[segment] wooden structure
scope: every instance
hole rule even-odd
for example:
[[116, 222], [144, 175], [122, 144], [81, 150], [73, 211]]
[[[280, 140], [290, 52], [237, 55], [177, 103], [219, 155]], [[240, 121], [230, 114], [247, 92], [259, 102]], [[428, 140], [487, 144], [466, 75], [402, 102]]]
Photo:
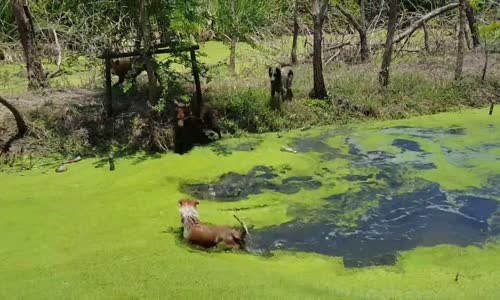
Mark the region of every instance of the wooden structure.
[[170, 48], [166, 45], [161, 44], [155, 46], [151, 51], [147, 52], [142, 49], [136, 51], [121, 53], [112, 52], [109, 48], [101, 55], [97, 57], [105, 60], [106, 95], [106, 102], [105, 107], [107, 116], [112, 118], [113, 114], [112, 94], [111, 73], [112, 61], [113, 59], [146, 55], [151, 55], [167, 53], [182, 52], [189, 51], [192, 65], [192, 72], [194, 79], [196, 90], [196, 96], [192, 104], [193, 110], [198, 116], [199, 114], [202, 103], [202, 94], [199, 71], [198, 64], [196, 58], [196, 51], [199, 50], [199, 45], [193, 45], [189, 47], [179, 48]]

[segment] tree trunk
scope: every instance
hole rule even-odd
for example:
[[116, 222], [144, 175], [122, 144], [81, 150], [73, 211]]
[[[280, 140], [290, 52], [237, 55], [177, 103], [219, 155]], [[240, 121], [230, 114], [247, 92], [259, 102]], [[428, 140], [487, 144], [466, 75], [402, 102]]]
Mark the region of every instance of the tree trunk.
[[24, 136], [28, 130], [28, 128], [20, 112], [11, 104], [4, 98], [0, 96], [0, 104], [4, 105], [13, 115], [15, 119], [18, 130], [17, 134], [15, 135], [11, 138], [4, 144], [0, 150], [0, 155], [3, 153], [8, 152], [12, 143], [16, 140]]
[[134, 42], [134, 51], [139, 51], [141, 48], [143, 37], [143, 28], [141, 20], [141, 16], [136, 16], [134, 19], [135, 22], [136, 34]]
[[466, 27], [468, 26], [464, 26], [465, 45], [467, 46], [467, 50], [471, 50], [472, 46], [470, 45], [472, 44], [471, 41], [471, 36], [468, 28]]
[[359, 32], [360, 40], [360, 47], [361, 61], [364, 62], [368, 61], [370, 58], [370, 48], [368, 42], [367, 32], [365, 31], [361, 31], [363, 32]]
[[485, 59], [482, 72], [482, 79], [483, 83], [485, 81], [488, 67], [489, 53], [486, 43], [485, 41], [484, 51], [485, 55]]
[[314, 88], [311, 94], [311, 98], [322, 99], [327, 98], [327, 92], [326, 87], [324, 81], [323, 73], [322, 50], [322, 28], [324, 19], [328, 5], [328, 0], [314, 0], [313, 7], [314, 30], [313, 45], [313, 68]]
[[29, 82], [28, 87], [30, 89], [44, 88], [49, 86], [47, 75], [45, 73], [39, 56], [37, 50], [35, 39], [35, 35], [33, 22], [29, 6], [29, 0], [13, 0], [13, 8], [18, 30], [23, 48], [26, 61], [27, 73]]
[[393, 46], [394, 37], [395, 33], [397, 20], [397, 16], [399, 11], [400, 0], [390, 0], [389, 5], [390, 5], [389, 12], [389, 17], [387, 34], [381, 69], [379, 76], [379, 82], [382, 87], [388, 86], [390, 77], [389, 70], [392, 58]]
[[455, 73], [455, 80], [459, 80], [462, 79], [463, 71], [463, 65], [465, 53], [465, 47], [464, 43], [465, 35], [465, 16], [466, 0], [460, 0], [459, 13], [459, 27], [457, 47], [457, 53]]
[[426, 53], [428, 54], [430, 53], [430, 49], [429, 36], [428, 29], [426, 23], [423, 23], [422, 27], [424, 32], [424, 45]]
[[291, 63], [296, 65], [298, 61], [297, 56], [297, 48], [298, 36], [300, 28], [299, 26], [298, 19], [298, 0], [295, 1], [294, 14], [294, 19], [293, 38], [292, 42], [291, 59]]
[[155, 64], [152, 55], [150, 54], [151, 46], [151, 39], [150, 24], [148, 10], [149, 1], [145, 0], [141, 0], [140, 5], [140, 16], [142, 27], [143, 38], [144, 46], [144, 51], [143, 55], [147, 72], [149, 89], [148, 88], [149, 102], [152, 104], [156, 103], [158, 98], [157, 85], [157, 79], [155, 73]]
[[370, 58], [370, 48], [368, 42], [367, 32], [366, 11], [365, 6], [366, 0], [360, 0], [360, 25], [363, 30], [359, 32], [360, 38], [360, 44], [361, 58], [362, 62], [367, 62]]
[[[229, 70], [232, 74], [236, 74], [236, 49], [237, 39], [236, 33], [233, 28], [233, 31], [230, 37], [230, 51], [229, 66]], [[236, 19], [236, 0], [230, 0], [230, 8], [233, 21], [234, 20]]]
[[236, 52], [237, 38], [234, 36], [231, 37], [230, 46], [230, 51], [229, 66], [229, 70], [232, 74], [236, 74]]
[[479, 36], [479, 33], [476, 24], [476, 19], [474, 14], [474, 10], [470, 4], [468, 0], [466, 3], [465, 11], [469, 26], [472, 38], [473, 47], [476, 48], [480, 46], [481, 44]]

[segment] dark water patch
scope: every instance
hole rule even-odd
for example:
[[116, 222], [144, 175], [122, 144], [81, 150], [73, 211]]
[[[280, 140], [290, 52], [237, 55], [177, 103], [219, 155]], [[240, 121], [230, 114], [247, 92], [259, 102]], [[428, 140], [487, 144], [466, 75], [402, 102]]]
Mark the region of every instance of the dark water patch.
[[320, 181], [315, 180], [310, 176], [299, 176], [297, 177], [293, 177], [287, 178], [282, 181], [282, 185], [288, 185], [295, 184], [303, 188], [308, 190], [312, 190], [320, 188], [322, 185]]
[[465, 128], [457, 127], [453, 127], [455, 128], [451, 128], [445, 131], [445, 134], [452, 135], [465, 135]]
[[452, 128], [424, 128], [405, 126], [395, 126], [393, 127], [385, 128], [381, 129], [381, 132], [389, 134], [400, 135], [405, 135], [416, 138], [423, 138], [431, 140], [439, 139], [438, 138], [443, 135], [466, 135], [466, 129], [461, 127], [456, 126], [452, 126]]
[[454, 165], [467, 168], [474, 167], [474, 164], [470, 162], [476, 160], [481, 160], [485, 162], [498, 160], [498, 155], [490, 153], [490, 151], [496, 149], [500, 148], [500, 143], [484, 143], [474, 147], [470, 146], [462, 149], [455, 149], [444, 146], [441, 146], [441, 150], [447, 161], [448, 162]]
[[260, 194], [267, 181], [279, 176], [274, 173], [272, 169], [264, 166], [258, 166], [246, 174], [239, 174], [234, 172], [230, 172], [221, 176], [217, 182], [206, 184], [185, 184], [182, 188], [183, 191], [197, 198], [202, 199], [225, 201], [236, 201], [244, 199], [253, 194]]
[[[346, 136], [345, 143], [348, 147], [348, 154], [343, 157], [348, 158], [354, 173], [341, 178], [348, 181], [357, 181], [356, 188], [343, 194], [327, 197], [322, 207], [309, 208], [304, 205], [295, 205], [290, 207], [288, 213], [297, 219], [289, 223], [258, 230], [252, 234], [254, 247], [267, 251], [279, 249], [304, 251], [343, 257], [345, 265], [349, 267], [394, 264], [397, 260], [399, 251], [410, 250], [420, 246], [432, 246], [442, 244], [452, 244], [461, 246], [480, 245], [488, 239], [500, 236], [500, 203], [494, 200], [495, 195], [500, 194], [500, 176], [491, 179], [485, 188], [450, 193], [441, 189], [439, 184], [426, 181], [415, 177], [415, 170], [428, 170], [438, 168], [432, 160], [432, 154], [424, 151], [417, 142], [396, 136], [392, 144], [402, 150], [399, 154], [382, 151], [366, 151], [350, 136]], [[400, 133], [406, 136], [435, 140], [444, 135], [466, 135], [465, 129], [456, 126], [449, 128], [426, 129], [409, 127], [390, 128], [390, 133]], [[473, 154], [477, 152], [476, 157], [484, 157], [489, 148], [497, 146], [484, 144], [479, 148], [464, 149], [464, 154], [455, 158], [463, 163], [467, 160], [465, 154]], [[317, 144], [310, 151], [330, 153], [332, 150]], [[322, 169], [321, 174], [332, 173], [331, 169]], [[373, 184], [365, 184], [371, 177], [376, 179]], [[455, 149], [447, 148], [448, 153], [457, 153]], [[350, 224], [354, 229], [339, 225]]]
[[324, 142], [319, 139], [321, 138], [313, 138], [309, 137], [307, 138], [300, 138], [295, 140], [294, 143], [294, 149], [298, 151], [299, 152], [313, 152], [326, 153], [335, 152], [339, 149], [336, 149], [330, 146]]
[[240, 143], [236, 145], [226, 145], [222, 143], [216, 143], [211, 147], [214, 152], [219, 155], [223, 155], [227, 156], [232, 154], [232, 152], [238, 151], [242, 151], [246, 152], [253, 151], [262, 143], [262, 139], [255, 139], [257, 140], [246, 142]]
[[311, 152], [322, 153], [321, 158], [324, 160], [332, 160], [338, 158], [344, 157], [340, 149], [332, 147], [325, 142], [323, 142], [333, 135], [326, 134], [316, 137], [304, 137], [295, 139], [292, 145], [293, 149], [299, 152]]
[[368, 174], [370, 175], [348, 175], [343, 177], [345, 180], [353, 182], [358, 181], [366, 181], [374, 177], [373, 174]]
[[[435, 164], [428, 161], [428, 157], [429, 153], [423, 151], [418, 147], [419, 152], [418, 157], [411, 161], [406, 161], [402, 159], [401, 154], [394, 154], [383, 151], [371, 151], [363, 152], [359, 146], [350, 139], [346, 139], [349, 149], [351, 164], [355, 167], [374, 166], [378, 168], [383, 172], [387, 173], [389, 175], [381, 175], [388, 179], [393, 178], [395, 173], [401, 173], [400, 170], [406, 170], [409, 168], [420, 170], [428, 170], [437, 168]], [[405, 144], [404, 148], [407, 146], [412, 149], [417, 150], [413, 144]], [[381, 179], [380, 177], [376, 179]]]
[[[489, 177], [485, 185], [479, 188], [473, 188], [469, 189], [465, 192], [463, 193], [467, 193], [467, 195], [479, 197], [484, 198], [495, 198], [500, 201], [500, 174], [498, 175], [493, 175]], [[454, 194], [458, 197], [459, 195]]]
[[392, 145], [399, 148], [403, 151], [410, 151], [419, 152], [423, 152], [423, 151], [420, 147], [419, 143], [418, 142], [404, 139], [394, 139], [392, 143]]
[[[480, 244], [490, 237], [493, 233], [487, 221], [498, 208], [498, 202], [485, 198], [470, 197], [465, 195], [456, 199], [457, 204], [452, 204], [448, 201], [447, 194], [442, 191], [438, 184], [426, 182], [423, 186], [411, 192], [399, 195], [392, 195], [391, 200], [386, 200], [387, 196], [378, 194], [378, 189], [364, 189], [356, 195], [351, 194], [349, 198], [356, 197], [364, 199], [373, 198], [379, 200], [379, 206], [369, 210], [359, 219], [358, 226], [353, 229], [345, 229], [328, 222], [318, 222], [304, 223], [299, 220], [285, 224], [256, 231], [252, 236], [254, 247], [272, 250], [279, 249], [297, 250], [335, 256], [343, 256], [346, 267], [356, 267], [385, 264], [393, 264], [396, 260], [398, 251], [409, 250], [419, 246], [432, 246], [445, 243], [463, 246]], [[332, 197], [328, 201], [341, 201], [348, 204], [348, 200], [341, 195]]]
[[464, 214], [469, 216], [482, 222], [486, 222], [489, 219], [493, 212], [495, 212], [498, 203], [489, 199], [479, 197], [469, 196], [459, 196], [456, 200], [458, 203], [463, 204], [459, 211]]
[[433, 163], [416, 163], [418, 164], [413, 164], [413, 166], [415, 169], [422, 170], [426, 170], [437, 169], [437, 166]]
[[237, 208], [223, 209], [219, 209], [222, 211], [241, 211], [257, 209], [266, 208], [270, 206], [271, 205], [263, 204], [261, 205], [257, 205], [246, 207]]
[[313, 180], [312, 176], [296, 176], [294, 177], [290, 177], [283, 180], [283, 184], [286, 184], [292, 182], [302, 182], [311, 181]]
[[[285, 194], [293, 194], [298, 193], [301, 189], [312, 190], [320, 188], [322, 184], [318, 181], [309, 176], [285, 178], [278, 184], [279, 176], [275, 170], [264, 166], [257, 166], [246, 174], [239, 174], [234, 172], [230, 172], [221, 176], [217, 182], [210, 183], [190, 184], [186, 184], [181, 187], [183, 191], [199, 199], [207, 200], [228, 201], [236, 201], [246, 199], [250, 195], [260, 194], [266, 191], [272, 191]], [[286, 173], [286, 170], [282, 172]]]

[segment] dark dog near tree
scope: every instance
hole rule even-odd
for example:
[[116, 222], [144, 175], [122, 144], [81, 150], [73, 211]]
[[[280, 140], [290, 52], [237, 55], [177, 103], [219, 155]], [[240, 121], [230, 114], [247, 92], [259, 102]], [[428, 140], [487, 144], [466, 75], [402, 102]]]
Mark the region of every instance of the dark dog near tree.
[[210, 130], [214, 132], [221, 138], [221, 131], [217, 123], [218, 122], [215, 110], [206, 104], [201, 108], [200, 117], [195, 117], [189, 104], [175, 102], [176, 121], [175, 128], [175, 152], [182, 154], [187, 152], [192, 149], [193, 146], [197, 144], [208, 144], [211, 140], [206, 132]]
[[199, 201], [192, 199], [179, 199], [181, 220], [183, 225], [183, 238], [192, 244], [207, 248], [219, 246], [224, 246], [235, 249], [245, 249], [245, 239], [248, 234], [248, 230], [244, 223], [235, 216], [241, 224], [243, 228], [241, 231], [225, 226], [218, 226], [203, 224], [200, 222], [197, 207]]
[[293, 98], [292, 86], [293, 80], [294, 75], [292, 67], [288, 65], [284, 65], [277, 67], [269, 67], [269, 74], [271, 86], [271, 104], [272, 108], [276, 109], [280, 109], [282, 102], [287, 101], [291, 101]]

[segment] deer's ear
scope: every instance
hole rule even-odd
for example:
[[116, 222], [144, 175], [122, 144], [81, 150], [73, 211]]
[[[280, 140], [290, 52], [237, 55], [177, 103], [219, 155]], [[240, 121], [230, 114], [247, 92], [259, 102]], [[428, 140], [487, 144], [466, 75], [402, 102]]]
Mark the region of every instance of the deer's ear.
[[272, 67], [269, 67], [268, 69], [269, 77], [272, 77], [272, 71], [273, 73]]
[[183, 201], [183, 199], [182, 199], [177, 202], [181, 205], [182, 205]]
[[195, 206], [199, 204], [200, 202], [197, 200], [195, 200], [194, 204], [195, 202]]

